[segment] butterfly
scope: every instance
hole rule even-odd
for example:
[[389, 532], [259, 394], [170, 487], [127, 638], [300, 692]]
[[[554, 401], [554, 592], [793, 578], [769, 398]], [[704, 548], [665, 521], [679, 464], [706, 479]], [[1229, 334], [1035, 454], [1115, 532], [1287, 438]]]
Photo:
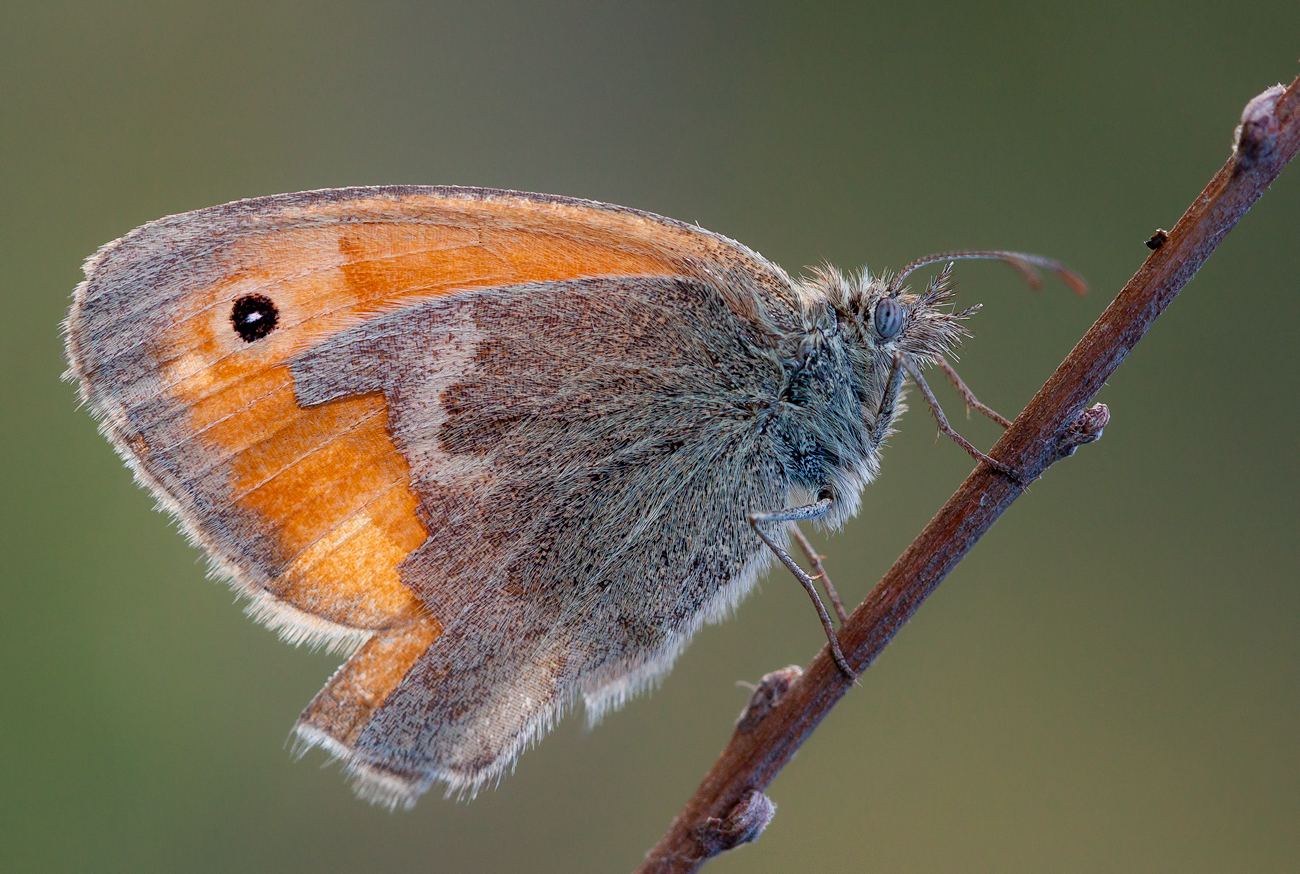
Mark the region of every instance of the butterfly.
[[[968, 403], [986, 411], [945, 362], [973, 309], [952, 310], [951, 260], [989, 258], [1050, 269], [1081, 289], [1082, 281], [1055, 261], [1015, 252], [958, 252], [920, 258], [894, 276], [847, 275], [828, 266], [797, 280], [741, 244], [701, 228], [628, 208], [569, 198], [488, 189], [402, 186], [324, 190], [240, 201], [147, 223], [90, 257], [64, 328], [70, 377], [120, 456], [248, 604], [248, 612], [292, 642], [336, 647], [351, 656], [304, 710], [294, 730], [303, 747], [320, 746], [342, 761], [363, 798], [407, 807], [436, 782], [469, 794], [499, 777], [580, 698], [592, 721], [661, 678], [701, 624], [724, 618], [775, 556], [794, 572], [812, 596], [838, 661], [850, 675], [812, 581], [785, 551], [802, 518], [837, 527], [854, 514], [900, 412], [904, 380], [911, 377], [947, 431], [977, 457], [998, 466], [949, 428], [919, 371], [936, 364], [955, 379]], [[917, 295], [902, 285], [912, 271], [945, 260], [949, 265]]]

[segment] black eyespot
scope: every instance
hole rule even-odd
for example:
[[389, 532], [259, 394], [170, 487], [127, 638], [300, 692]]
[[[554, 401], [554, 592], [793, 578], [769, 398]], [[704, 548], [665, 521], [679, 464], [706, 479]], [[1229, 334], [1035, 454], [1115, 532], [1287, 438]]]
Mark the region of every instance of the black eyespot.
[[278, 325], [278, 310], [270, 299], [261, 295], [252, 294], [243, 296], [235, 300], [230, 317], [233, 328], [243, 341], [250, 343], [269, 335]]
[[886, 297], [880, 300], [875, 306], [873, 320], [875, 329], [879, 337], [883, 340], [891, 339], [901, 331], [904, 320], [904, 312], [902, 307], [895, 299]]

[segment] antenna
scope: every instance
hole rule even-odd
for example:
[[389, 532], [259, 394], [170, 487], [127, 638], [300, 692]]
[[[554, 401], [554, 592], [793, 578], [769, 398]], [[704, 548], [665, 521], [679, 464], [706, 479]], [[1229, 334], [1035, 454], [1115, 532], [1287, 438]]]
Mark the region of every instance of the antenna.
[[1026, 282], [1034, 289], [1041, 288], [1042, 282], [1034, 266], [1051, 271], [1080, 295], [1086, 292], [1087, 284], [1081, 276], [1058, 261], [1040, 256], [1024, 253], [996, 250], [965, 250], [933, 254], [910, 262], [895, 275], [889, 286], [889, 296], [895, 296], [900, 292], [905, 278], [920, 268], [930, 264], [963, 260], [995, 260], [1010, 264], [1020, 271]]

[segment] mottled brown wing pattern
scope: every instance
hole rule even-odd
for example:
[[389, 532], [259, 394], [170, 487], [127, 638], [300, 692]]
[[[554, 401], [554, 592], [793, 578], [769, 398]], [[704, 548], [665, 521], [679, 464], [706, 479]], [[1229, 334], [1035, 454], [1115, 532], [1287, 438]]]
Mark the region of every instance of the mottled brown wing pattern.
[[[407, 460], [429, 538], [398, 566], [401, 578], [445, 628], [355, 738], [339, 739], [330, 713], [308, 708], [300, 733], [343, 753], [372, 792], [405, 801], [437, 779], [471, 791], [494, 777], [569, 704], [581, 696], [593, 718], [664, 673], [701, 621], [720, 616], [749, 586], [766, 557], [747, 522], [747, 512], [784, 505], [789, 490], [778, 445], [757, 424], [756, 410], [779, 392], [785, 372], [770, 351], [772, 338], [734, 314], [712, 286], [684, 278], [593, 279], [485, 289], [379, 316], [318, 345], [291, 362], [299, 400], [306, 407], [382, 391], [394, 442]], [[749, 362], [744, 382], [714, 364], [715, 357]]]
[[[444, 588], [461, 570], [465, 555], [439, 556], [430, 532], [483, 523], [466, 517], [483, 499], [479, 487], [528, 489], [528, 485], [490, 482], [477, 452], [456, 447], [438, 475], [440, 427], [473, 444], [466, 426], [484, 402], [477, 427], [505, 434], [513, 403], [471, 392], [472, 380], [460, 371], [448, 404], [454, 414], [440, 422], [376, 389], [309, 403], [300, 394], [293, 367], [340, 336], [392, 313], [457, 299], [477, 289], [550, 283], [592, 276], [690, 277], [743, 322], [763, 321], [762, 298], [789, 298], [789, 279], [759, 256], [715, 234], [645, 213], [582, 201], [479, 189], [396, 187], [322, 191], [245, 201], [156, 221], [105, 247], [89, 261], [66, 326], [70, 374], [115, 447], [237, 589], [252, 598], [251, 611], [291, 639], [362, 647], [321, 692], [304, 718], [339, 752], [380, 749], [374, 715], [386, 699], [434, 679], [428, 652], [458, 622], [444, 610], [462, 595]], [[430, 366], [483, 362], [500, 339], [461, 326], [424, 339], [448, 354]], [[532, 322], [516, 322], [518, 354], [551, 362], [560, 353], [547, 337], [575, 312], [538, 312]], [[276, 330], [250, 343], [232, 329], [232, 305], [249, 297], [273, 302]], [[569, 393], [566, 410], [620, 389], [616, 381], [597, 388], [580, 380], [533, 388]], [[436, 773], [426, 754], [407, 767], [373, 753], [377, 766], [410, 785]], [[441, 560], [461, 562], [444, 571], [414, 574], [409, 568]], [[526, 574], [510, 583], [524, 600], [538, 588]], [[370, 365], [383, 370], [397, 365], [381, 358]], [[531, 520], [565, 530], [563, 520]]]

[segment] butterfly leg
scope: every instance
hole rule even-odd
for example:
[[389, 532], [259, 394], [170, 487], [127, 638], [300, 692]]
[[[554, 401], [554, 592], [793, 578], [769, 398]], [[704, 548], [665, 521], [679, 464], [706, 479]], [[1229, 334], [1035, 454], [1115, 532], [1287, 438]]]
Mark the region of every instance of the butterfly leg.
[[933, 415], [940, 431], [952, 439], [977, 461], [982, 461], [1017, 482], [1026, 482], [1019, 473], [1006, 464], [982, 452], [951, 427], [937, 400], [914, 363], [909, 361], [900, 353], [895, 357], [895, 364], [901, 363], [916, 384]]
[[945, 373], [961, 395], [967, 406], [967, 418], [969, 418], [970, 410], [973, 408], [980, 412], [1005, 429], [1010, 427], [1011, 421], [979, 401], [972, 391], [963, 381], [949, 362], [940, 356], [936, 365]]
[[796, 522], [800, 520], [820, 517], [828, 512], [833, 500], [827, 496], [810, 505], [778, 511], [749, 513], [748, 519], [757, 534], [801, 584], [812, 599], [826, 634], [832, 655], [840, 669], [850, 680], [856, 681], [856, 674], [849, 665], [842, 651], [829, 615], [816, 590], [814, 581], [794, 560], [791, 556], [766, 533], [762, 526], [777, 523]]
[[798, 545], [808, 559], [816, 575], [813, 579], [820, 579], [822, 585], [831, 601], [841, 625], [848, 621], [848, 615], [840, 598], [821, 561], [823, 557], [814, 550], [812, 545], [795, 522], [791, 522], [790, 528]]
[[889, 434], [897, 411], [897, 404], [905, 374], [901, 353], [895, 356], [886, 383], [876, 417], [869, 436], [870, 446], [879, 447]]

